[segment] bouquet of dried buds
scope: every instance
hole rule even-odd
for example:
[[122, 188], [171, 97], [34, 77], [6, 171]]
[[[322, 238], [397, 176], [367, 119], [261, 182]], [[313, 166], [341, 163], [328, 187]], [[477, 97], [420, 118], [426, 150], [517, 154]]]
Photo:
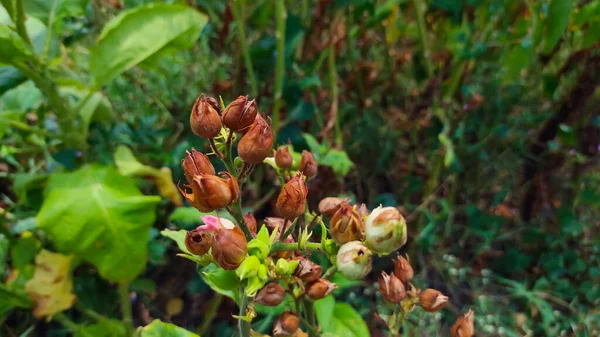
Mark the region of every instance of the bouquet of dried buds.
[[[193, 106], [190, 118], [191, 128], [195, 134], [209, 140], [213, 155], [223, 161], [227, 171], [217, 173], [206, 155], [191, 148], [182, 162], [187, 182], [180, 190], [188, 203], [202, 212], [229, 212], [234, 222], [223, 217], [205, 216], [203, 225], [186, 233], [185, 244], [194, 261], [202, 267], [213, 264], [224, 270], [235, 272], [241, 283], [237, 300], [239, 306], [239, 334], [243, 337], [257, 334], [251, 330], [251, 322], [257, 315], [254, 305], [279, 306], [288, 295], [293, 299], [288, 310], [277, 319], [272, 330], [272, 336], [320, 336], [320, 327], [316, 320], [313, 302], [329, 295], [338, 287], [328, 279], [337, 272], [350, 280], [363, 279], [372, 271], [372, 255], [387, 256], [404, 246], [407, 240], [407, 224], [400, 212], [394, 207], [379, 207], [369, 212], [365, 204], [352, 205], [350, 200], [332, 197], [320, 200], [318, 213], [309, 210], [306, 203], [308, 192], [306, 181], [318, 174], [318, 166], [313, 155], [305, 150], [295, 161], [289, 146], [281, 146], [275, 151], [273, 147], [274, 139], [269, 122], [259, 113], [255, 100], [249, 100], [247, 96], [240, 96], [227, 106], [213, 98], [200, 96]], [[393, 313], [381, 316], [392, 335], [399, 335], [404, 320], [417, 306], [428, 312], [440, 311], [450, 299], [435, 289], [420, 290], [411, 283], [414, 272], [408, 258], [398, 255], [393, 273], [382, 272], [379, 282], [379, 290]], [[276, 202], [276, 217], [267, 218], [260, 227], [251, 213], [243, 214], [240, 188], [255, 166], [266, 162], [276, 170], [282, 187]], [[473, 335], [474, 314], [470, 310], [451, 327], [451, 337], [469, 337]], [[328, 270], [310, 260], [309, 255], [314, 252], [325, 254], [332, 265]], [[322, 230], [320, 239], [314, 238], [312, 229], [317, 225]], [[237, 142], [237, 157], [234, 159], [234, 146]]]

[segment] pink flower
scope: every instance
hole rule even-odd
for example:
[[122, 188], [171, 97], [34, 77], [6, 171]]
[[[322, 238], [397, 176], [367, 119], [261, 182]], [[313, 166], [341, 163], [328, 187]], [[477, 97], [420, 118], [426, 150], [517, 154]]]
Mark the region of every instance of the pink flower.
[[209, 232], [213, 232], [220, 227], [225, 227], [223, 228], [231, 229], [235, 227], [235, 226], [230, 220], [218, 217], [212, 216], [203, 216], [201, 218], [204, 223], [205, 224], [196, 228], [199, 230], [204, 230]]

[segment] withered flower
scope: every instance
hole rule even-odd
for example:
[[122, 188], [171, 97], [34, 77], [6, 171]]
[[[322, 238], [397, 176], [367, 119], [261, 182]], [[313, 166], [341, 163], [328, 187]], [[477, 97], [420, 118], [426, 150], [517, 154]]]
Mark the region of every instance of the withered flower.
[[471, 309], [463, 316], [458, 318], [454, 324], [451, 329], [451, 337], [473, 337], [475, 329], [474, 328], [474, 313]]
[[330, 233], [335, 242], [341, 245], [348, 242], [360, 240], [362, 238], [364, 231], [364, 222], [357, 210], [356, 206], [351, 206], [346, 203], [342, 203], [332, 218], [330, 224]]
[[281, 146], [276, 150], [275, 157], [275, 161], [277, 166], [282, 169], [290, 169], [293, 163], [293, 159], [288, 146]]
[[225, 109], [222, 116], [223, 124], [233, 131], [241, 131], [251, 126], [254, 122], [257, 115], [257, 106], [255, 100], [248, 101], [248, 96], [240, 96], [228, 105]]
[[272, 154], [272, 147], [274, 139], [270, 127], [261, 115], [256, 115], [256, 119], [254, 123], [247, 132], [241, 139], [238, 145], [238, 154], [243, 161], [250, 164], [257, 164], [262, 163], [265, 158]]
[[379, 290], [387, 301], [394, 303], [398, 303], [406, 297], [406, 293], [405, 288], [401, 280], [397, 277], [393, 273], [389, 275], [383, 271], [378, 281], [380, 286]]
[[428, 288], [430, 289], [426, 289], [419, 294], [419, 304], [425, 311], [430, 312], [435, 312], [440, 310], [446, 305], [448, 301], [448, 297], [444, 295], [439, 291], [434, 289]]
[[188, 151], [186, 151], [186, 158], [182, 161], [182, 165], [187, 180], [189, 184], [191, 184], [195, 175], [203, 174], [210, 175], [215, 175], [215, 171], [213, 166], [207, 156], [202, 153], [197, 151], [193, 147], [191, 153]]
[[331, 282], [326, 279], [321, 278], [307, 285], [306, 292], [309, 297], [314, 300], [318, 300], [323, 298], [327, 296], [333, 292], [337, 288], [336, 284]]
[[194, 133], [199, 136], [205, 138], [213, 138], [220, 134], [221, 126], [221, 119], [217, 111], [204, 96], [199, 96], [196, 100], [193, 106], [190, 117], [190, 124]]
[[243, 217], [247, 226], [251, 233], [256, 234], [257, 232], [257, 222], [254, 216], [251, 212], [248, 212], [244, 214]]
[[318, 166], [316, 161], [312, 153], [308, 151], [304, 150], [302, 153], [302, 157], [299, 165], [299, 169], [306, 177], [310, 178], [316, 176], [318, 171]]
[[186, 247], [192, 254], [197, 255], [203, 255], [207, 253], [211, 247], [212, 243], [212, 237], [211, 233], [205, 230], [201, 229], [195, 229], [186, 233], [185, 243]]
[[303, 175], [299, 173], [286, 183], [283, 188], [278, 197], [276, 204], [277, 209], [281, 216], [287, 219], [292, 220], [304, 213], [307, 195], [308, 195], [308, 190]]
[[311, 261], [308, 258], [301, 256], [294, 258], [294, 259], [299, 261], [299, 265], [294, 274], [297, 277], [301, 279], [306, 282], [312, 282], [317, 280], [321, 277], [322, 271], [322, 267], [318, 264]]
[[348, 203], [351, 199], [332, 197], [326, 197], [320, 201], [318, 206], [319, 212], [325, 216], [333, 216], [343, 203]]
[[255, 303], [268, 306], [276, 306], [280, 304], [284, 300], [285, 296], [285, 290], [279, 283], [275, 282], [271, 282], [264, 286], [258, 293], [255, 298]]
[[293, 335], [299, 328], [299, 317], [294, 312], [290, 311], [285, 311], [287, 312], [282, 313], [276, 322], [273, 329], [273, 337], [280, 337]]
[[394, 261], [395, 265], [394, 274], [403, 282], [408, 282], [413, 278], [414, 274], [413, 268], [410, 264], [409, 260], [402, 257], [399, 254], [397, 260]]
[[219, 226], [216, 230], [213, 238], [212, 249], [212, 256], [216, 264], [226, 270], [234, 270], [244, 261], [247, 251], [247, 241], [242, 231], [238, 227], [234, 226], [231, 228], [227, 228], [223, 226]]
[[214, 175], [200, 174], [194, 176], [191, 184], [186, 186], [192, 189], [191, 195], [180, 188], [181, 193], [190, 204], [202, 212], [210, 212], [231, 205], [238, 198], [239, 192], [239, 187], [237, 181], [232, 175], [227, 172], [219, 172], [224, 178], [219, 177]]

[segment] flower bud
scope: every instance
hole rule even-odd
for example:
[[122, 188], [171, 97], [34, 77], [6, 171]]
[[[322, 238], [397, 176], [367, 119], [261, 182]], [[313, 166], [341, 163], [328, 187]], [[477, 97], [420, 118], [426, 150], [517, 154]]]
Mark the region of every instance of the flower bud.
[[247, 132], [241, 139], [238, 145], [238, 154], [243, 161], [250, 164], [257, 164], [262, 163], [265, 158], [272, 154], [272, 147], [274, 139], [270, 127], [264, 119], [258, 114], [254, 123]]
[[321, 277], [322, 271], [322, 267], [318, 264], [314, 263], [307, 258], [302, 256], [295, 258], [299, 263], [294, 275], [299, 278], [308, 283], [313, 282], [317, 280]]
[[251, 233], [256, 234], [257, 232], [257, 224], [256, 220], [254, 216], [251, 212], [248, 212], [244, 214], [243, 217], [247, 226]]
[[474, 313], [471, 309], [463, 316], [458, 318], [454, 324], [451, 329], [451, 337], [472, 337], [474, 334]]
[[221, 126], [221, 119], [217, 111], [204, 96], [200, 96], [195, 100], [190, 117], [190, 123], [192, 131], [197, 135], [204, 138], [213, 138], [220, 134]]
[[358, 211], [360, 215], [363, 219], [366, 219], [368, 217], [369, 213], [368, 209], [367, 208], [366, 204], [363, 203], [362, 202], [358, 208]]
[[336, 284], [331, 282], [326, 279], [321, 278], [309, 284], [306, 289], [306, 292], [309, 297], [314, 300], [318, 300], [323, 298], [327, 296], [333, 292], [337, 288]]
[[254, 122], [257, 115], [257, 106], [255, 100], [248, 101], [248, 96], [240, 96], [228, 105], [223, 112], [222, 119], [225, 126], [236, 132], [241, 131], [251, 126]]
[[351, 206], [346, 203], [342, 203], [332, 218], [330, 224], [330, 233], [333, 239], [340, 245], [352, 241], [357, 241], [362, 238], [364, 230], [364, 223], [355, 206]]
[[372, 269], [372, 252], [365, 245], [358, 241], [351, 241], [341, 246], [337, 255], [337, 266], [340, 273], [347, 278], [353, 280], [363, 279]]
[[244, 261], [237, 268], [235, 272], [238, 277], [242, 280], [257, 276], [258, 270], [261, 263], [260, 259], [256, 256], [249, 256], [242, 260]]
[[212, 237], [209, 231], [199, 229], [195, 229], [186, 233], [185, 244], [190, 253], [197, 255], [203, 255], [207, 253], [211, 247], [212, 243]]
[[400, 248], [406, 243], [407, 237], [407, 231], [405, 219], [395, 207], [386, 207], [384, 208], [380, 206], [371, 212], [366, 221], [365, 230], [365, 242], [375, 253], [382, 254], [388, 254]]
[[258, 293], [255, 298], [254, 302], [261, 305], [272, 306], [276, 306], [280, 304], [284, 300], [285, 296], [285, 291], [283, 287], [278, 283], [276, 282], [272, 282], [265, 285]]
[[305, 176], [309, 178], [313, 177], [317, 175], [318, 169], [317, 163], [312, 153], [308, 151], [304, 150], [302, 153], [302, 157], [299, 165], [299, 169]]
[[285, 311], [287, 312], [282, 313], [276, 322], [273, 329], [273, 336], [276, 337], [289, 336], [294, 334], [298, 330], [299, 326], [299, 317], [295, 313], [290, 311]]
[[189, 203], [202, 212], [210, 212], [216, 209], [223, 208], [232, 204], [238, 198], [239, 192], [239, 187], [236, 179], [227, 172], [220, 172], [225, 178], [212, 175], [202, 174], [194, 175], [192, 183], [187, 187], [191, 187], [193, 193], [189, 194], [180, 188], [180, 191]]
[[182, 161], [182, 165], [187, 180], [189, 184], [192, 184], [193, 178], [196, 175], [202, 174], [211, 175], [215, 175], [215, 171], [213, 166], [207, 156], [199, 152], [192, 148], [192, 152], [186, 151], [186, 158]]
[[383, 271], [381, 275], [382, 276], [378, 279], [380, 287], [379, 289], [385, 299], [390, 302], [394, 303], [398, 303], [406, 297], [406, 293], [405, 288], [401, 280], [393, 273], [389, 275]]
[[304, 178], [302, 174], [298, 174], [285, 184], [277, 199], [276, 206], [280, 215], [287, 219], [292, 220], [304, 213], [308, 190]]
[[230, 229], [221, 226], [216, 230], [213, 238], [212, 251], [212, 255], [215, 263], [225, 270], [232, 270], [237, 268], [245, 259], [247, 251], [247, 244], [246, 239], [242, 231], [237, 226]]
[[403, 282], [408, 282], [413, 278], [414, 274], [413, 268], [410, 264], [409, 260], [402, 257], [399, 254], [397, 260], [394, 261], [395, 265], [394, 274]]
[[448, 301], [448, 296], [443, 295], [440, 291], [433, 289], [426, 289], [419, 294], [419, 304], [425, 311], [430, 312], [435, 312], [440, 310], [446, 305]]
[[275, 154], [275, 160], [277, 167], [281, 168], [282, 169], [290, 169], [293, 163], [293, 159], [288, 146], [282, 146], [277, 149], [277, 150]]
[[338, 209], [339, 209], [342, 204], [347, 203], [351, 200], [349, 199], [333, 197], [326, 197], [319, 202], [318, 208], [320, 213], [325, 216], [333, 216]]

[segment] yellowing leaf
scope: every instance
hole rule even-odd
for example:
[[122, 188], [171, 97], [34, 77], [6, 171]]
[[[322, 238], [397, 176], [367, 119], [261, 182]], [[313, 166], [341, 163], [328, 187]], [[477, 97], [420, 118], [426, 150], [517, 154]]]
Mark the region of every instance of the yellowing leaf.
[[34, 302], [34, 308], [33, 313], [35, 317], [39, 319], [45, 317], [52, 316], [71, 307], [75, 300], [75, 297], [72, 292], [72, 279], [69, 272], [73, 256], [68, 256], [57, 253], [53, 253], [43, 249], [36, 257], [35, 261], [36, 265], [34, 275], [32, 279], [26, 282], [25, 289]]

